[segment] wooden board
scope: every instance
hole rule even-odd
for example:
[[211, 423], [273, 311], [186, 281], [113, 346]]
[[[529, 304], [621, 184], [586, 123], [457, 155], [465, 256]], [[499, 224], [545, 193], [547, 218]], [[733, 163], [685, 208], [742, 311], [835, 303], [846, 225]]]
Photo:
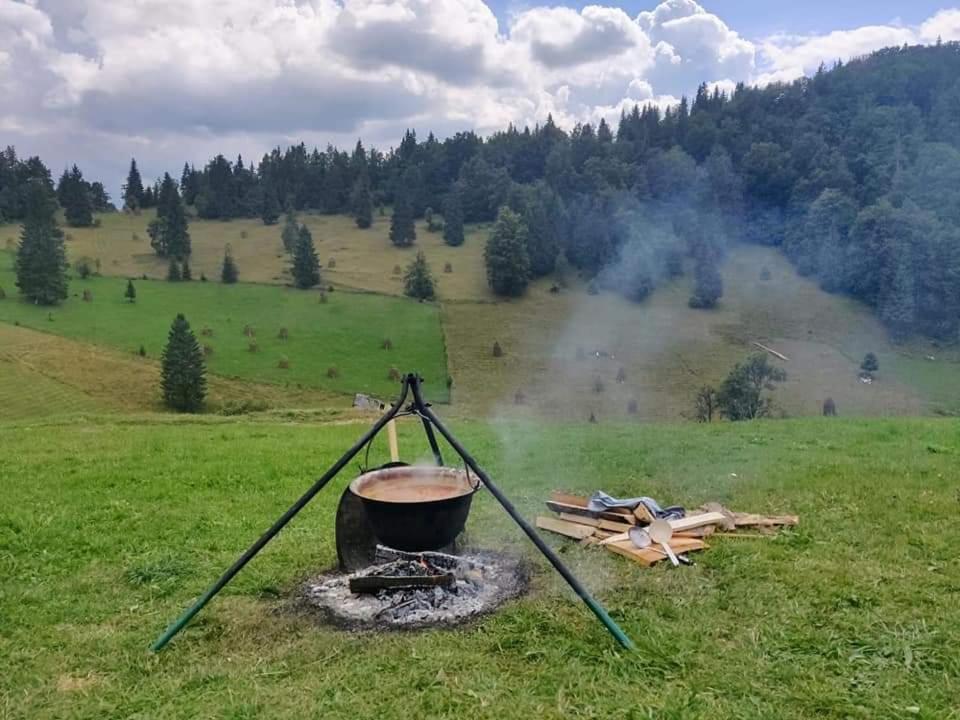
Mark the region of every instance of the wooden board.
[[737, 527], [744, 526], [793, 526], [799, 524], [799, 517], [795, 515], [765, 516], [757, 514], [739, 513], [734, 513], [734, 522]]
[[538, 516], [536, 519], [536, 527], [576, 539], [581, 540], [594, 534], [595, 528], [550, 517]]
[[592, 511], [585, 508], [564, 503], [556, 502], [551, 500], [546, 502], [546, 506], [555, 513], [566, 513], [591, 518], [600, 518], [615, 522], [620, 522], [632, 525], [637, 521], [631, 513], [625, 514], [605, 511], [601, 512]]
[[[550, 495], [550, 501], [580, 508], [584, 510], [588, 510], [589, 504], [589, 497], [560, 491], [552, 491]], [[610, 508], [607, 512], [618, 515], [631, 516], [632, 512], [626, 508]]]
[[676, 520], [670, 520], [669, 523], [675, 532], [681, 532], [708, 525], [713, 525], [721, 523], [727, 518], [721, 513], [715, 512], [687, 516], [687, 517]]
[[[642, 549], [634, 547], [631, 542], [627, 540], [603, 546], [616, 554], [626, 557], [643, 566], [648, 567], [667, 558], [666, 553], [654, 546]], [[670, 547], [678, 554], [692, 552], [705, 549], [709, 546], [699, 540], [682, 538], [670, 543]]]
[[560, 514], [560, 519], [565, 521], [577, 523], [613, 532], [624, 532], [629, 530], [632, 525], [628, 523], [616, 522], [602, 518], [593, 518], [564, 512]]

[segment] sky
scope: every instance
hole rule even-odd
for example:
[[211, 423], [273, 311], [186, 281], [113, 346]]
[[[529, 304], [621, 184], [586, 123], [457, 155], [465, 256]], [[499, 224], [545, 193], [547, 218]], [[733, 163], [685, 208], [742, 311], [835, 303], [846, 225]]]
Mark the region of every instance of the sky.
[[215, 153], [258, 159], [271, 148], [302, 141], [312, 145], [351, 147], [358, 138], [384, 149], [396, 144], [407, 126], [443, 137], [466, 128], [486, 133], [514, 124], [531, 126], [551, 116], [564, 128], [580, 122], [616, 121], [622, 109], [637, 103], [673, 104], [702, 82], [729, 89], [738, 81], [760, 84], [790, 80], [829, 64], [888, 46], [960, 40], [960, 8], [917, 0], [911, 3], [875, 2], [723, 0], [701, 4], [694, 0], [551, 5], [529, 0], [147, 0], [0, 0], [0, 145], [14, 144], [21, 156], [39, 154], [57, 176], [67, 164], [77, 163], [90, 180], [101, 179], [116, 198], [132, 156], [148, 181], [167, 170], [178, 176], [185, 160], [200, 166]]

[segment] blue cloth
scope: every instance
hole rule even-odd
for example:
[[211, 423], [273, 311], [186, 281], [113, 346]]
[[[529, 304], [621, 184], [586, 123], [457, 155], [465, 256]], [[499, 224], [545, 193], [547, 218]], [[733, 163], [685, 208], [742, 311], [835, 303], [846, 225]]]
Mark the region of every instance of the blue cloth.
[[680, 506], [671, 506], [663, 508], [652, 498], [645, 496], [634, 498], [621, 499], [615, 498], [601, 491], [596, 491], [590, 497], [588, 503], [588, 509], [595, 512], [601, 512], [613, 508], [626, 508], [632, 510], [638, 506], [642, 503], [654, 518], [671, 520], [685, 518], [685, 509]]

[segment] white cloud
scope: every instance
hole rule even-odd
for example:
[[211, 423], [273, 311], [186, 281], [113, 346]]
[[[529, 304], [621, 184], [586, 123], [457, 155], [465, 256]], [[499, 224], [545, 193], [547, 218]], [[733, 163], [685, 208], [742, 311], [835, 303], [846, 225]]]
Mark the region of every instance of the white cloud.
[[615, 119], [634, 103], [672, 104], [702, 83], [728, 89], [737, 81], [760, 82], [792, 79], [825, 63], [867, 53], [882, 46], [960, 38], [960, 10], [942, 10], [917, 27], [890, 25], [870, 26], [812, 36], [782, 35], [750, 41], [693, 0], [669, 0], [632, 18], [617, 6], [591, 5], [580, 10], [529, 4], [502, 26], [482, 0], [91, 0], [0, 0], [0, 87], [4, 100], [2, 126], [10, 141], [27, 145], [23, 150], [42, 153], [52, 166], [89, 159], [91, 175], [111, 173], [135, 151], [148, 174], [175, 167], [186, 158], [199, 162], [217, 150], [258, 154], [276, 144], [297, 141], [350, 145], [358, 135], [381, 145], [394, 144], [405, 126], [442, 134], [470, 127], [485, 132], [508, 125], [541, 123], [549, 112], [559, 124]]

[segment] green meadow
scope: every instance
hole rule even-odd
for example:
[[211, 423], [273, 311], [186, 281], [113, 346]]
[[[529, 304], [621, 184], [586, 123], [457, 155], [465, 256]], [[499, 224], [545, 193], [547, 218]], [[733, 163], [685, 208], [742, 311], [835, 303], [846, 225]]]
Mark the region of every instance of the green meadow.
[[[0, 321], [134, 353], [142, 346], [150, 358], [159, 357], [176, 313], [184, 313], [202, 344], [211, 346], [207, 361], [208, 371], [223, 376], [261, 382], [317, 387], [338, 392], [367, 392], [389, 397], [396, 392], [396, 383], [388, 378], [390, 369], [417, 370], [428, 380], [430, 397], [441, 402], [447, 398], [447, 373], [439, 309], [434, 305], [395, 297], [339, 291], [325, 293], [324, 301], [320, 292], [245, 283], [226, 285], [216, 282], [178, 282], [134, 280], [138, 295], [134, 304], [125, 300], [126, 279], [117, 277], [74, 278], [70, 284], [70, 299], [51, 309], [23, 303], [16, 298], [11, 253], [0, 253], [0, 284], [9, 296], [0, 303]], [[280, 328], [287, 328], [288, 340], [279, 338]], [[382, 349], [383, 340], [390, 339], [393, 349]], [[255, 334], [252, 339], [243, 333], [248, 325]], [[203, 327], [212, 331], [212, 336], [200, 336]], [[84, 290], [91, 293], [92, 301], [83, 301]], [[289, 368], [280, 367], [281, 358], [287, 358]]]

